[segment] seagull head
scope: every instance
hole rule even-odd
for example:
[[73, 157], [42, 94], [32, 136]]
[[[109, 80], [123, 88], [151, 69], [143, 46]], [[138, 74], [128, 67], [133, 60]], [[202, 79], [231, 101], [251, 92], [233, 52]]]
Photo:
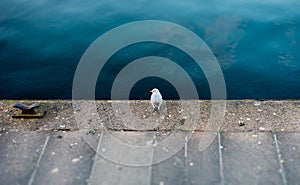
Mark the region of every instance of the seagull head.
[[150, 92], [153, 94], [159, 93], [159, 90], [156, 88], [152, 89]]

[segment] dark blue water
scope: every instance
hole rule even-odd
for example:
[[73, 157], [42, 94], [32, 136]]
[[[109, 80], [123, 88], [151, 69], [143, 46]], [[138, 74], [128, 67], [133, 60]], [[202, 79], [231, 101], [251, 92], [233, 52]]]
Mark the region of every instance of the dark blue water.
[[[197, 0], [187, 1], [156, 1], [152, 0], [110, 1], [92, 0], [88, 1], [70, 0], [61, 1], [47, 0], [1, 0], [0, 6], [0, 99], [41, 99], [72, 98], [72, 87], [73, 77], [78, 63], [82, 55], [90, 44], [102, 34], [117, 26], [134, 21], [151, 19], [169, 21], [183, 26], [193, 31], [206, 42], [217, 58], [223, 72], [226, 84], [228, 99], [242, 99], [246, 98], [265, 99], [295, 99], [300, 97], [300, 0], [290, 0], [282, 1], [276, 0], [260, 1], [222, 0], [202, 1]], [[185, 54], [170, 46], [157, 43], [140, 43], [122, 49], [113, 56], [99, 77], [96, 90], [96, 98], [101, 99], [109, 99], [111, 86], [115, 76], [127, 63], [140, 57], [151, 55], [167, 57], [177, 62], [191, 60]], [[175, 88], [165, 80], [154, 77], [142, 79], [133, 87], [130, 95], [132, 99], [149, 99], [148, 90], [153, 87], [159, 87], [166, 99], [179, 98]], [[195, 83], [201, 99], [210, 99], [210, 93], [207, 81], [201, 70], [195, 67], [192, 62], [182, 67], [190, 74]]]

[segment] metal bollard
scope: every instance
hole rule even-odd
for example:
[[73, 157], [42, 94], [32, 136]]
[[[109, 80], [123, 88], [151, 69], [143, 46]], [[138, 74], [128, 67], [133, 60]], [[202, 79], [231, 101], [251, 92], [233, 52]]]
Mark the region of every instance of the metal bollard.
[[46, 112], [46, 110], [44, 110], [41, 112], [36, 111], [36, 110], [34, 109], [39, 108], [40, 104], [41, 103], [35, 103], [29, 106], [19, 103], [16, 103], [14, 106], [14, 108], [17, 108], [21, 110], [21, 113], [18, 113], [12, 116], [14, 118], [43, 118], [45, 116]]

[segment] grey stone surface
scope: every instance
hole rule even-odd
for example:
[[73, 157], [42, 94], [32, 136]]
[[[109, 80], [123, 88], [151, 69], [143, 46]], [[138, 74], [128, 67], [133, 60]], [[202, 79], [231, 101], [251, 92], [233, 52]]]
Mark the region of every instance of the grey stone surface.
[[[78, 130], [78, 124], [75, 119], [75, 112], [79, 114], [85, 111], [95, 113], [93, 120], [85, 120], [90, 123], [96, 119], [98, 123], [102, 123], [108, 128], [114, 130], [138, 130], [140, 125], [140, 121], [133, 123], [134, 127], [129, 127], [124, 124], [123, 120], [130, 120], [125, 112], [116, 108], [120, 105], [129, 103], [131, 110], [135, 117], [141, 120], [158, 120], [158, 125], [143, 126], [143, 128], [166, 130], [171, 130], [175, 128], [181, 128], [184, 130], [190, 130], [205, 131], [209, 119], [211, 114], [211, 100], [199, 100], [199, 113], [198, 118], [188, 116], [190, 111], [184, 111], [180, 105], [180, 101], [168, 100], [165, 101], [168, 111], [158, 116], [153, 114], [148, 100], [112, 101], [95, 101], [96, 106], [95, 110], [90, 110], [88, 106], [85, 110], [73, 110], [73, 105], [71, 100], [43, 100], [35, 101], [23, 100], [19, 101], [9, 100], [0, 100], [3, 104], [0, 111], [0, 129], [5, 128], [9, 129], [30, 130], [50, 130], [61, 129], [59, 125], [65, 125], [64, 129], [73, 130]], [[227, 100], [224, 120], [220, 123], [221, 131], [258, 131], [262, 128], [266, 131], [300, 131], [300, 125], [298, 120], [300, 119], [300, 100], [284, 100], [280, 101], [270, 100], [263, 101], [251, 100]], [[13, 119], [12, 115], [19, 111], [12, 107], [17, 101], [28, 105], [37, 102], [41, 103], [40, 109], [46, 109], [48, 114], [42, 119]], [[191, 125], [185, 124], [180, 126], [182, 118], [187, 116], [187, 120], [197, 121], [197, 127], [195, 128]], [[240, 126], [238, 122], [243, 122], [245, 126]], [[207, 128], [212, 130], [218, 132], [218, 129], [212, 128]], [[100, 125], [97, 125], [97, 130]]]
[[294, 185], [300, 185], [300, 137], [300, 133], [276, 133], [279, 145], [281, 156], [281, 161], [279, 161], [283, 164], [283, 168], [287, 180], [287, 184]]
[[[253, 100], [228, 100], [226, 104], [226, 112], [224, 122], [222, 126], [222, 131], [250, 131], [254, 130], [258, 131], [261, 127], [266, 131], [300, 131], [300, 126], [298, 121], [296, 121], [300, 119], [300, 105], [299, 100], [280, 100], [282, 101], [272, 100], [259, 101]], [[246, 126], [239, 126], [239, 122], [243, 122]]]
[[[129, 166], [120, 163], [131, 161], [140, 161], [144, 158], [151, 157], [151, 153], [145, 156], [141, 153], [137, 152], [135, 153], [131, 147], [128, 152], [121, 143], [125, 144], [132, 146], [141, 146], [146, 145], [147, 139], [150, 135], [152, 139], [151, 133], [127, 132], [114, 132], [112, 133], [102, 133], [98, 144], [97, 151], [98, 151], [95, 157], [95, 161], [90, 175], [90, 179], [89, 184], [94, 185], [125, 185], [129, 184], [134, 185], [146, 185], [150, 184], [151, 172], [151, 166]], [[119, 144], [115, 145], [109, 136], [113, 136], [115, 139], [119, 140]], [[129, 151], [133, 151], [132, 153]]]
[[151, 184], [154, 185], [179, 185], [186, 184], [187, 181], [186, 176], [186, 159], [184, 155], [185, 151], [185, 150], [184, 146], [180, 151], [170, 158], [160, 163], [152, 165], [152, 173]]
[[0, 141], [0, 183], [8, 185], [12, 184], [16, 185], [20, 184], [27, 184], [35, 168], [40, 155], [48, 133], [44, 132], [8, 132], [4, 131], [6, 132], [1, 132]]
[[44, 185], [61, 184], [78, 185], [87, 184], [93, 162], [93, 158], [95, 153], [88, 144], [84, 141], [79, 132], [57, 132], [59, 133], [52, 134], [50, 138], [41, 161], [35, 177], [33, 180], [33, 185], [38, 185], [42, 184]]
[[[300, 184], [300, 162], [300, 121], [300, 100], [294, 100], [275, 101], [271, 100], [262, 101], [252, 100], [228, 100], [224, 121], [214, 127], [206, 127], [210, 116], [211, 100], [199, 100], [200, 112], [199, 119], [195, 117], [197, 128], [192, 126], [190, 117], [184, 114], [190, 111], [183, 111], [178, 101], [166, 101], [167, 110], [161, 114], [152, 114], [148, 101], [95, 101], [97, 108], [90, 107], [88, 102], [86, 108], [73, 110], [71, 100], [52, 100], [28, 101], [1, 100], [0, 119], [0, 184], [135, 184], [152, 184], [156, 185], [179, 184]], [[17, 102], [28, 104], [41, 101], [41, 109], [47, 109], [47, 116], [42, 119], [13, 119], [12, 115], [17, 111], [12, 106]], [[129, 103], [132, 113], [139, 119], [153, 119], [156, 123], [149, 125], [142, 124], [138, 121], [131, 123], [129, 118], [124, 120], [121, 116], [126, 115], [122, 110], [113, 109], [112, 104]], [[205, 130], [209, 133], [215, 133], [222, 132], [213, 140], [209, 140], [215, 137], [206, 137], [208, 142], [199, 144]], [[148, 164], [152, 162], [156, 163], [151, 166], [135, 167], [127, 166], [123, 164]], [[195, 131], [193, 137], [188, 142], [188, 131]], [[208, 148], [202, 152], [197, 149], [205, 148], [209, 142]], [[85, 117], [83, 113], [89, 113], [90, 117]], [[148, 146], [141, 150], [135, 150], [144, 146]], [[96, 156], [96, 149], [101, 155]], [[79, 115], [79, 124], [77, 117], [74, 115]]]
[[187, 154], [187, 179], [188, 183], [187, 184], [199, 185], [203, 184], [219, 184], [221, 183], [221, 179], [219, 171], [220, 171], [219, 155], [218, 146], [219, 148], [218, 142], [218, 138], [216, 137], [214, 141], [203, 151], [199, 151], [198, 147], [199, 145], [200, 140], [203, 139], [203, 132], [195, 132], [192, 137], [188, 142], [186, 154]]
[[276, 147], [273, 140], [273, 134], [269, 132], [251, 133], [248, 132], [244, 133], [231, 133], [226, 132], [221, 134], [221, 141], [223, 161], [224, 178], [225, 184], [230, 184], [234, 185], [247, 184], [251, 185], [256, 184], [265, 184], [263, 185], [271, 184], [282, 184], [283, 182], [281, 178], [280, 171], [280, 167], [278, 161], [278, 157]]
[[[199, 142], [203, 136], [203, 132], [194, 132], [192, 137], [184, 146], [180, 151], [165, 161], [149, 166], [136, 167], [124, 165], [111, 161], [96, 153], [85, 141], [78, 131], [64, 132], [60, 131], [44, 132], [10, 132], [2, 131], [0, 137], [0, 176], [1, 184], [88, 184], [92, 185], [96, 184], [146, 184], [161, 185], [194, 184], [290, 184], [295, 185], [299, 184], [300, 162], [299, 146], [300, 132], [281, 132], [276, 134], [269, 132], [222, 132], [220, 136], [221, 146], [219, 151], [219, 137], [216, 137], [206, 150], [199, 152]], [[113, 131], [111, 135], [130, 145], [141, 146], [157, 145], [171, 135], [165, 133], [153, 132], [125, 132]], [[100, 145], [106, 143], [104, 152], [108, 151], [110, 143], [104, 139], [104, 134], [89, 135], [97, 144], [98, 151], [101, 155], [104, 148]], [[139, 160], [143, 157], [147, 157], [138, 152], [134, 155], [121, 151], [117, 147], [112, 147], [112, 152], [120, 153], [116, 156], [130, 157]], [[157, 142], [149, 142], [155, 133]], [[154, 149], [152, 155], [158, 155]], [[286, 178], [287, 183], [282, 178]]]
[[90, 182], [91, 185], [128, 185], [126, 184], [135, 185], [148, 185], [150, 184], [151, 172], [151, 166], [137, 167], [129, 166], [118, 164], [115, 163], [104, 158], [98, 154], [97, 153], [98, 156], [96, 162], [95, 160], [93, 171], [91, 175]]

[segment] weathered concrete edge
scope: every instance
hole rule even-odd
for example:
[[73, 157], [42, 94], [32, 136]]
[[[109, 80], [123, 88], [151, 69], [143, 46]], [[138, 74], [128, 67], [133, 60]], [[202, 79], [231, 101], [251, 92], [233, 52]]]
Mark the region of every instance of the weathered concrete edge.
[[[207, 122], [210, 116], [211, 100], [198, 100], [200, 106], [201, 112], [197, 128], [191, 129], [197, 131], [249, 131], [263, 131], [282, 132], [287, 131], [291, 132], [300, 131], [300, 100], [226, 100], [226, 107], [225, 116], [221, 124], [219, 124], [220, 128], [214, 129], [207, 128]], [[74, 112], [72, 106], [72, 100], [0, 100], [0, 129], [29, 130], [78, 130], [76, 122], [74, 118]], [[35, 102], [41, 102], [41, 108], [47, 109], [47, 114], [45, 118], [41, 119], [14, 119], [10, 117], [17, 111], [12, 105], [17, 102], [28, 104]], [[126, 102], [133, 103], [138, 103], [148, 105], [150, 101], [146, 100], [95, 100], [96, 104], [100, 104], [103, 106], [108, 106], [112, 103], [122, 103]], [[121, 126], [119, 127], [108, 127], [108, 129], [115, 130], [120, 130], [135, 131]], [[166, 100], [165, 102], [170, 102], [171, 110], [173, 105], [172, 102], [179, 102], [179, 100]], [[159, 131], [167, 131], [172, 130], [169, 128], [163, 128]], [[224, 100], [212, 100], [215, 102], [220, 101], [224, 102]], [[186, 127], [182, 130], [191, 130]], [[106, 125], [110, 125], [109, 121], [107, 121]], [[194, 100], [182, 100], [185, 101], [196, 101]], [[144, 112], [149, 110], [140, 110]], [[94, 101], [92, 100], [83, 100], [86, 101]]]

